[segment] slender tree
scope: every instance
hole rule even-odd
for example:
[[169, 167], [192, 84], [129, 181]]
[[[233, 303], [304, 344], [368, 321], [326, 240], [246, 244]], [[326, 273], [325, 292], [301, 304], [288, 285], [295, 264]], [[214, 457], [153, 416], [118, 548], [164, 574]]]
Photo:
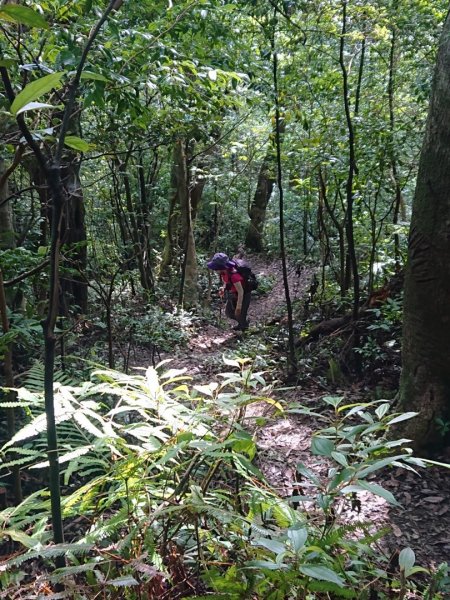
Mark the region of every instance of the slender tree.
[[[55, 347], [55, 329], [59, 303], [61, 246], [62, 242], [61, 227], [68, 200], [68, 191], [64, 185], [62, 156], [66, 137], [74, 108], [83, 70], [89, 53], [99, 32], [109, 15], [118, 4], [117, 0], [111, 0], [96, 24], [92, 29], [84, 47], [74, 75], [69, 84], [66, 104], [64, 109], [58, 138], [50, 158], [45, 156], [26, 123], [23, 112], [16, 111], [17, 124], [27, 143], [33, 152], [45, 177], [49, 190], [51, 201], [50, 269], [49, 307], [43, 325], [45, 345], [45, 379], [44, 388], [47, 425], [47, 449], [48, 453], [53, 535], [55, 543], [62, 543], [64, 539], [60, 494], [57, 432], [55, 414], [54, 381]], [[6, 66], [0, 66], [0, 72], [7, 95], [13, 109], [16, 98]], [[64, 558], [60, 556], [55, 561], [57, 568], [65, 565]]]
[[272, 39], [273, 79], [273, 85], [275, 105], [275, 128], [276, 150], [277, 172], [277, 181], [279, 196], [279, 220], [280, 242], [280, 252], [282, 264], [283, 280], [285, 295], [288, 320], [288, 375], [291, 377], [295, 376], [297, 369], [297, 363], [295, 351], [292, 304], [291, 302], [287, 269], [287, 260], [285, 242], [284, 201], [284, 194], [282, 176], [281, 143], [281, 130], [282, 132], [279, 86], [278, 77], [278, 60], [277, 49], [275, 43], [276, 21], [276, 14], [274, 17], [274, 33]]

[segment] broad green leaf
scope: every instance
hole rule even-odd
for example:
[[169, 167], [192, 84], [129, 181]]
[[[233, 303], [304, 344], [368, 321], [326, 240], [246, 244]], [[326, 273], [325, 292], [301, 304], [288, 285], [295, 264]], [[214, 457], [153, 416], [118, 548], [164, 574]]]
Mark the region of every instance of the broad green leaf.
[[378, 407], [375, 411], [376, 414], [379, 419], [381, 420], [384, 415], [388, 412], [390, 408], [390, 404], [388, 403], [384, 403]]
[[43, 29], [48, 29], [49, 25], [42, 16], [42, 15], [28, 7], [20, 5], [11, 4], [1, 6], [0, 11], [0, 20], [4, 20], [21, 24], [31, 27], [35, 27]]
[[383, 498], [393, 505], [397, 506], [401, 506], [399, 502], [395, 498], [392, 493], [387, 490], [378, 484], [374, 483], [370, 483], [366, 481], [357, 481], [356, 485], [350, 485], [345, 487], [340, 491], [343, 493], [359, 492], [364, 491], [368, 491]]
[[286, 551], [286, 548], [284, 544], [275, 540], [264, 538], [260, 538], [253, 541], [254, 545], [263, 547], [276, 554], [279, 554]]
[[339, 471], [338, 471], [334, 477], [330, 480], [327, 486], [327, 492], [331, 492], [345, 481], [350, 480], [354, 477], [355, 471], [354, 467], [347, 467]]
[[342, 466], [344, 467], [348, 467], [348, 462], [346, 457], [343, 453], [335, 451], [331, 452], [331, 457]]
[[30, 102], [21, 108], [21, 109], [17, 110], [16, 115], [18, 115], [24, 112], [35, 110], [43, 108], [55, 108], [52, 104], [36, 102]]
[[81, 79], [84, 80], [95, 80], [99, 81], [108, 82], [109, 80], [108, 78], [101, 74], [89, 71], [83, 71], [81, 75]]
[[344, 586], [344, 580], [340, 577], [333, 571], [326, 567], [318, 565], [302, 565], [299, 569], [301, 573], [305, 575], [314, 579], [332, 582], [342, 587]]
[[402, 569], [407, 574], [409, 573], [410, 569], [414, 566], [415, 562], [415, 553], [410, 547], [406, 547], [400, 552], [398, 560], [401, 571]]
[[250, 439], [251, 440], [238, 440], [234, 441], [232, 445], [232, 449], [236, 452], [240, 453], [241, 452], [246, 453], [251, 461], [255, 457], [257, 450], [256, 445], [254, 441]]
[[335, 408], [337, 408], [340, 403], [344, 400], [344, 397], [340, 396], [326, 396], [322, 398], [322, 401], [334, 407]]
[[60, 87], [60, 81], [65, 72], [63, 71], [50, 74], [36, 80], [28, 84], [16, 97], [11, 106], [11, 112], [15, 115], [18, 111], [29, 103], [35, 100], [52, 89], [55, 88]]
[[297, 552], [303, 548], [308, 536], [308, 532], [306, 528], [289, 528], [287, 532], [288, 536], [292, 543], [292, 546], [295, 552]]
[[394, 456], [378, 460], [364, 468], [360, 471], [358, 471], [357, 475], [359, 479], [366, 477], [367, 475], [387, 466], [392, 465], [396, 461], [405, 457], [405, 455], [395, 455]]
[[194, 385], [193, 388], [199, 392], [212, 398], [214, 394], [213, 394], [216, 389], [217, 389], [218, 385], [217, 383], [211, 383], [207, 385]]
[[69, 136], [64, 137], [64, 144], [69, 147], [73, 149], [77, 150], [81, 152], [87, 152], [91, 147], [89, 143], [82, 139], [77, 136]]
[[321, 595], [321, 597], [325, 597], [325, 593], [328, 592], [328, 598], [343, 598], [354, 599], [360, 597], [358, 591], [342, 587], [330, 582], [319, 581], [310, 581], [308, 585], [308, 592], [319, 592]]
[[237, 367], [238, 368], [240, 367], [240, 363], [236, 360], [228, 359], [227, 357], [223, 356], [223, 361], [226, 365], [231, 366]]
[[331, 457], [332, 452], [336, 449], [332, 441], [326, 438], [321, 437], [317, 436], [313, 436], [311, 443], [311, 450], [312, 454], [323, 456], [327, 456]]
[[408, 412], [401, 414], [387, 422], [387, 425], [391, 425], [402, 421], [407, 420], [418, 415], [420, 413], [416, 412]]

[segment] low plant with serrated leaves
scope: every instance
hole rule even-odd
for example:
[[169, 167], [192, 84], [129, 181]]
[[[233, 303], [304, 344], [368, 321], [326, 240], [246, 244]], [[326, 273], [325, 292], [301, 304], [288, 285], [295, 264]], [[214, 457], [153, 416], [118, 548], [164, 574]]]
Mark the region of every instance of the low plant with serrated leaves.
[[[40, 578], [47, 590], [62, 584], [68, 598], [176, 598], [188, 597], [285, 599], [296, 598], [369, 598], [375, 591], [382, 598], [390, 585], [375, 543], [384, 533], [373, 531], [370, 523], [346, 524], [338, 520], [340, 505], [361, 491], [371, 491], [395, 503], [388, 491], [366, 480], [369, 475], [391, 464], [414, 468], [423, 464], [404, 450], [391, 457], [392, 448], [403, 447], [406, 441], [384, 442], [381, 434], [406, 415], [388, 416], [388, 403], [344, 406], [341, 398], [326, 398], [332, 414], [316, 413], [317, 418], [327, 419], [326, 427], [312, 436], [311, 453], [331, 463], [326, 478], [299, 464], [298, 473], [308, 484], [308, 493], [282, 499], [270, 486], [256, 466], [257, 447], [252, 435], [244, 429], [246, 407], [253, 402], [267, 402], [278, 414], [287, 412], [282, 402], [273, 400], [263, 372], [255, 372], [249, 360], [224, 358], [229, 370], [220, 374], [219, 381], [190, 387], [185, 371], [148, 369], [140, 376], [130, 376], [104, 369], [95, 371], [91, 380], [78, 386], [55, 385], [56, 414], [60, 438], [60, 464], [64, 483], [62, 497], [66, 534], [65, 544], [51, 544], [48, 491], [37, 491], [18, 506], [0, 512], [1, 537], [9, 546], [10, 557], [0, 564], [0, 581], [8, 594], [37, 588], [31, 565], [39, 565]], [[42, 442], [46, 416], [35, 409], [43, 404], [42, 394], [19, 388], [16, 405], [28, 408], [31, 420], [2, 450], [4, 461], [11, 466], [16, 462], [29, 471], [47, 469]], [[404, 549], [395, 586], [404, 591], [414, 589], [416, 568], [410, 550]], [[445, 576], [443, 571], [427, 582], [430, 600], [444, 597], [439, 589]], [[52, 571], [52, 559], [63, 555], [66, 567]], [[312, 413], [303, 406], [289, 407], [289, 412]]]

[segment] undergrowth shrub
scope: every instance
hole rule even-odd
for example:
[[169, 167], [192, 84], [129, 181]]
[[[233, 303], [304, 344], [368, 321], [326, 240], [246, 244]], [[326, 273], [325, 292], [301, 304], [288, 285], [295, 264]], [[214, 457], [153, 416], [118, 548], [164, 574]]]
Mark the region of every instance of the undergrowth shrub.
[[[388, 402], [345, 405], [341, 397], [324, 398], [328, 411], [318, 413], [300, 405], [287, 407], [272, 398], [263, 372], [255, 372], [247, 359], [224, 359], [229, 369], [208, 385], [188, 385], [189, 378], [184, 371], [148, 368], [141, 376], [130, 376], [102, 368], [94, 372], [91, 379], [78, 386], [55, 384], [55, 406], [60, 438], [60, 464], [63, 482], [62, 497], [66, 543], [52, 544], [48, 490], [36, 490], [18, 506], [5, 508], [0, 514], [3, 561], [0, 566], [1, 597], [6, 598], [142, 598], [178, 599], [188, 597], [236, 600], [240, 599], [389, 598], [395, 592], [399, 597], [444, 598], [447, 573], [445, 563], [435, 573], [417, 566], [412, 548], [402, 549], [395, 572], [376, 546], [383, 533], [370, 522], [348, 524], [339, 517], [345, 504], [358, 502], [358, 494], [369, 491], [395, 504], [392, 494], [371, 480], [372, 474], [391, 465], [411, 469], [426, 466], [405, 447], [409, 440], [387, 440], [391, 425], [413, 414], [391, 415]], [[312, 436], [311, 452], [326, 468], [326, 476], [303, 464], [298, 465], [299, 488], [291, 498], [282, 498], [273, 490], [256, 465], [259, 453], [253, 435], [244, 428], [247, 405], [263, 401], [279, 413], [290, 412], [312, 415], [325, 421], [325, 427]], [[29, 422], [1, 449], [4, 467], [19, 465], [30, 473], [47, 469], [44, 439], [46, 425], [42, 394], [21, 387], [16, 405], [29, 412]], [[56, 570], [51, 567], [54, 557], [64, 555], [67, 566]], [[414, 579], [419, 572], [427, 577], [426, 582]]]

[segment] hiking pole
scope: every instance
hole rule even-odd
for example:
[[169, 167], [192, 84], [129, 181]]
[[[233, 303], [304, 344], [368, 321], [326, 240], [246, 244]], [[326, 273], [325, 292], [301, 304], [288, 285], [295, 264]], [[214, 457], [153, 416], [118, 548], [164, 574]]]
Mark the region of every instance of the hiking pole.
[[219, 325], [222, 326], [222, 311], [223, 311], [226, 304], [226, 302], [225, 295], [219, 293]]

